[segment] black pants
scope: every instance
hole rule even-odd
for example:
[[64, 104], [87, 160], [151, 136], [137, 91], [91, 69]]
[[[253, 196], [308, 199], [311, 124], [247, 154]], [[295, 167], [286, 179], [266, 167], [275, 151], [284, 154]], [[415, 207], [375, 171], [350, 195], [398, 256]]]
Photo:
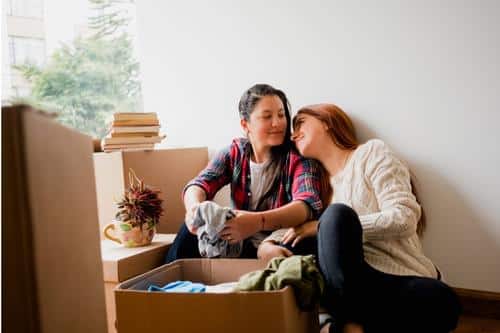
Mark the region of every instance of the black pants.
[[[178, 259], [193, 258], [202, 258], [199, 252], [197, 236], [190, 233], [184, 222], [176, 236], [176, 237], [167, 254], [165, 259], [165, 263], [169, 263]], [[257, 258], [257, 250], [248, 239], [243, 241], [243, 249], [240, 258]]]
[[364, 261], [361, 224], [358, 216], [354, 210], [344, 204], [333, 204], [326, 209], [320, 219], [318, 235], [318, 259], [320, 268], [326, 283], [326, 290], [322, 301], [334, 319], [330, 331], [341, 332], [345, 322], [354, 322], [362, 325], [366, 333], [383, 332], [424, 332], [428, 333], [449, 332], [456, 328], [461, 308], [458, 298], [451, 288], [439, 280], [414, 276], [402, 276], [383, 273], [375, 269]]
[[316, 256], [316, 259], [318, 255], [317, 246], [317, 238], [315, 237], [309, 237], [303, 239], [293, 247], [291, 246], [291, 242], [287, 244], [280, 243], [279, 245], [286, 248], [291, 251], [294, 255], [309, 255], [311, 254]]

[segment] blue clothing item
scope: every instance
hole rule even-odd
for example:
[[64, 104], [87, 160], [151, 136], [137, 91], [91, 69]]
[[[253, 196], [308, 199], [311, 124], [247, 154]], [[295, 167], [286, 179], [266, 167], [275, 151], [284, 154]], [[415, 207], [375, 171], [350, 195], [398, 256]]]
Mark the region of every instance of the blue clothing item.
[[175, 281], [168, 284], [162, 287], [159, 287], [155, 285], [151, 285], [148, 287], [148, 291], [176, 292], [199, 293], [206, 292], [206, 285], [199, 283], [194, 283], [190, 281]]

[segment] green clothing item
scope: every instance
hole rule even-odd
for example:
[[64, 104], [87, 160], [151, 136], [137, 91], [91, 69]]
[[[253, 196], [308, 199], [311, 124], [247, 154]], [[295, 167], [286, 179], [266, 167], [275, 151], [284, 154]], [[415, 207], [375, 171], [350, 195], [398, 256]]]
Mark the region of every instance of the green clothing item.
[[279, 290], [289, 285], [293, 287], [298, 304], [301, 309], [311, 309], [319, 300], [324, 288], [324, 280], [316, 265], [315, 260], [313, 255], [305, 256], [292, 256], [287, 258], [283, 257], [273, 258], [268, 264], [266, 269], [247, 273], [240, 278], [235, 290], [240, 291], [265, 290]]

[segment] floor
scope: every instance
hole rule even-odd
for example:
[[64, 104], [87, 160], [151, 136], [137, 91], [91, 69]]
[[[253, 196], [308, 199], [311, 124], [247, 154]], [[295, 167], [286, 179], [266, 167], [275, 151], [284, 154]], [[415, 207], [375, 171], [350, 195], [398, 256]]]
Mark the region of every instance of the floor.
[[452, 333], [500, 333], [500, 320], [489, 319], [485, 318], [468, 316], [462, 316], [459, 321], [458, 328]]

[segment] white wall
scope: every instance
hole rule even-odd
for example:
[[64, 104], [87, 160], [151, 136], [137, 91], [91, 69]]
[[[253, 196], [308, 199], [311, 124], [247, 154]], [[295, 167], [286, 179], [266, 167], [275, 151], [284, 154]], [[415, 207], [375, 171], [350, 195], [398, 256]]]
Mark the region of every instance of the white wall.
[[207, 145], [213, 149], [229, 144], [231, 138], [240, 134], [237, 103], [242, 92], [254, 83], [267, 82], [284, 90], [290, 98], [294, 110], [301, 105], [320, 102], [333, 102], [343, 107], [356, 121], [362, 138], [377, 136], [385, 140], [408, 161], [417, 177], [429, 225], [424, 241], [425, 251], [445, 273], [448, 282], [455, 287], [495, 291], [500, 292], [500, 150], [500, 2], [495, 0], [469, 1], [442, 0], [404, 1], [271, 1], [257, 0], [245, 2], [223, 1], [164, 1], [142, 0], [137, 3], [138, 21], [145, 110], [159, 112], [167, 136], [166, 146]]

